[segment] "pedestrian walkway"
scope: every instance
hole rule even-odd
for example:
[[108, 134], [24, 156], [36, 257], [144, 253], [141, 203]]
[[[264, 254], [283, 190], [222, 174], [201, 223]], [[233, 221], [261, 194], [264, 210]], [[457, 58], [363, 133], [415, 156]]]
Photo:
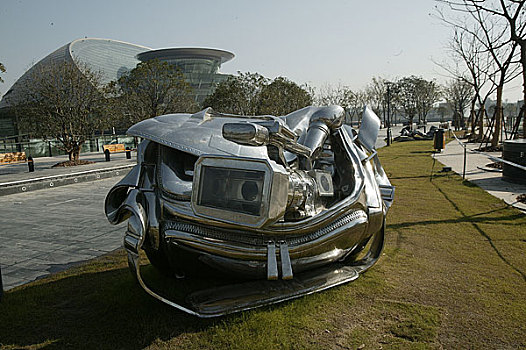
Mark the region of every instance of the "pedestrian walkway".
[[[483, 154], [479, 153], [472, 153], [471, 151], [477, 149], [480, 144], [463, 144], [467, 147], [466, 158], [466, 165], [464, 171], [464, 147], [458, 142], [454, 140], [447, 144], [442, 153], [438, 153], [434, 155], [436, 159], [445, 165], [451, 167], [453, 171], [462, 176], [465, 170], [465, 178], [469, 181], [477, 185], [492, 195], [521, 210], [526, 213], [526, 204], [517, 201], [517, 197], [521, 194], [526, 194], [526, 185], [516, 184], [502, 180], [502, 172], [497, 169], [487, 167], [487, 165], [495, 161]], [[488, 154], [494, 157], [501, 157], [501, 152], [488, 152]]]
[[65, 270], [69, 267], [115, 250], [121, 247], [126, 223], [114, 226], [109, 223], [104, 214], [104, 199], [110, 189], [120, 178], [114, 177], [106, 179], [23, 193], [0, 196], [0, 265], [3, 279], [4, 289], [7, 290], [59, 271]]
[[62, 156], [34, 158], [34, 172], [29, 172], [28, 163], [5, 164], [0, 166], [0, 264], [4, 291], [56, 272], [64, 270], [70, 266], [96, 257], [114, 250], [122, 246], [122, 235], [125, 223], [117, 226], [110, 225], [105, 217], [103, 209], [104, 198], [111, 187], [123, 177], [136, 163], [136, 152], [131, 152], [131, 159], [127, 159], [125, 153], [112, 153], [108, 163], [103, 153], [82, 153], [80, 158], [95, 163], [80, 166], [51, 168], [53, 165], [68, 159], [66, 155]]

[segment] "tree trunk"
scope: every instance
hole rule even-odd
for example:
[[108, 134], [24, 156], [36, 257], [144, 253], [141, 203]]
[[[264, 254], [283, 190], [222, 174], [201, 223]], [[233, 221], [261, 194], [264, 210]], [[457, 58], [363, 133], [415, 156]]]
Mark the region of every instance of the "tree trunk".
[[68, 153], [69, 159], [71, 161], [78, 162], [80, 157], [80, 147], [76, 146], [75, 146], [72, 151]]
[[499, 142], [501, 129], [502, 119], [502, 95], [503, 87], [504, 86], [500, 85], [497, 88], [497, 96], [496, 105], [494, 126], [495, 126], [492, 138], [491, 146], [494, 148], [497, 147]]
[[479, 127], [478, 141], [482, 142], [484, 137], [484, 130], [483, 125], [484, 127], [485, 110], [485, 106], [483, 106], [483, 107], [479, 109], [479, 115], [478, 119]]
[[471, 130], [472, 138], [475, 138], [476, 134], [475, 135], [476, 123], [476, 115], [475, 108], [476, 100], [474, 99], [472, 99], [471, 104], [470, 116]]

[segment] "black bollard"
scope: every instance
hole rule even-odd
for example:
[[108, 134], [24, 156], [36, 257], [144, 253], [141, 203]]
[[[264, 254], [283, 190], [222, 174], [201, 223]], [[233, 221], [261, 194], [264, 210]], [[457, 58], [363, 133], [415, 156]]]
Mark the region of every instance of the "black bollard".
[[108, 163], [110, 160], [110, 153], [109, 149], [106, 149], [104, 152], [105, 155], [105, 159]]
[[34, 172], [34, 162], [32, 157], [30, 156], [29, 155], [28, 160], [27, 158], [29, 172]]
[[434, 149], [440, 152], [445, 146], [445, 130], [440, 128], [438, 130], [437, 128], [434, 134]]
[[126, 152], [125, 150], [126, 154], [126, 159], [131, 159], [131, 149], [128, 147], [126, 147]]

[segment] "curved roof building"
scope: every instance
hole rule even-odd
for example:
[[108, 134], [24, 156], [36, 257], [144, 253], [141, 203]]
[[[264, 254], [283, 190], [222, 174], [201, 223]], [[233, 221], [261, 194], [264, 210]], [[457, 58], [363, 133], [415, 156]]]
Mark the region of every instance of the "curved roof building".
[[38, 62], [22, 75], [5, 94], [0, 102], [0, 108], [6, 107], [11, 103], [16, 103], [19, 89], [23, 84], [29, 83], [31, 74], [39, 69], [43, 66], [58, 62], [71, 62], [77, 65], [86, 64], [93, 72], [100, 72], [102, 75], [102, 82], [104, 84], [117, 79], [126, 72], [132, 69], [140, 62], [136, 57], [139, 53], [150, 50], [150, 48], [142, 46], [109, 39], [84, 38], [75, 40], [57, 49]]
[[57, 49], [38, 62], [19, 78], [0, 100], [0, 136], [10, 136], [18, 134], [15, 117], [9, 110], [10, 105], [16, 104], [22, 85], [30, 83], [31, 73], [45, 66], [57, 62], [74, 62], [77, 66], [85, 65], [93, 71], [102, 73], [102, 84], [119, 79], [122, 75], [136, 67], [139, 62], [154, 59], [165, 61], [179, 68], [194, 90], [195, 99], [199, 104], [213, 91], [217, 83], [226, 79], [229, 75], [219, 73], [220, 66], [234, 57], [233, 53], [223, 50], [203, 48], [172, 48], [153, 50], [147, 47], [110, 39], [85, 38], [75, 40]]
[[206, 97], [212, 93], [215, 86], [220, 82], [226, 79], [229, 76], [219, 73], [219, 69], [222, 64], [229, 61], [234, 58], [234, 54], [230, 52], [222, 50], [205, 48], [169, 48], [165, 49], [160, 49], [143, 52], [136, 56], [142, 62], [154, 59], [166, 62], [180, 69], [194, 90], [195, 98], [198, 103], [202, 103]]

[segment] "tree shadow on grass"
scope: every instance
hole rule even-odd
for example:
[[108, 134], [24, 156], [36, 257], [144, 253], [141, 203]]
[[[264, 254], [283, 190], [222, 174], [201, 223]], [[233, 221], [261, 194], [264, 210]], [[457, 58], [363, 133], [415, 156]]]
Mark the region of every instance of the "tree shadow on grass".
[[[428, 175], [420, 175], [416, 176], [403, 176], [393, 177], [389, 177], [390, 180], [396, 180], [411, 179], [430, 178], [430, 176]], [[450, 174], [446, 173], [442, 174], [433, 174], [432, 178], [438, 178], [450, 176]]]
[[503, 209], [498, 210], [492, 211], [485, 213], [481, 213], [468, 216], [464, 216], [460, 218], [445, 219], [433, 220], [427, 220], [411, 222], [404, 222], [397, 224], [389, 224], [389, 228], [397, 229], [404, 228], [421, 225], [445, 224], [472, 223], [493, 223], [497, 222], [502, 221], [501, 225], [506, 225], [515, 226], [515, 223], [506, 223], [506, 221], [511, 221], [520, 219], [525, 216], [521, 214], [516, 214], [498, 217], [486, 216], [481, 216], [483, 215], [498, 211]]
[[[147, 295], [135, 281], [127, 268], [122, 267], [98, 272], [69, 272], [66, 277], [54, 276], [6, 292], [0, 306], [0, 347], [4, 346], [14, 348], [56, 348], [139, 349], [149, 345], [156, 340], [168, 340], [184, 332], [198, 332], [226, 320], [235, 321], [240, 315], [234, 315], [216, 319], [200, 319], [166, 306]], [[147, 265], [146, 270], [154, 269]]]
[[408, 152], [411, 154], [430, 154], [437, 153], [433, 150], [426, 150], [424, 151], [414, 151]]
[[523, 217], [523, 214], [518, 214], [502, 217], [495, 218], [495, 217], [488, 218], [471, 216], [466, 215], [464, 211], [440, 188], [437, 184], [431, 181], [433, 185], [454, 208], [462, 217], [462, 218], [454, 220], [457, 222], [469, 222], [478, 233], [485, 239], [486, 239], [499, 258], [506, 264], [522, 276], [523, 280], [526, 282], [526, 273], [522, 271], [517, 267], [507, 260], [494, 243], [492, 239], [478, 224], [480, 222], [492, 222], [518, 219]]

